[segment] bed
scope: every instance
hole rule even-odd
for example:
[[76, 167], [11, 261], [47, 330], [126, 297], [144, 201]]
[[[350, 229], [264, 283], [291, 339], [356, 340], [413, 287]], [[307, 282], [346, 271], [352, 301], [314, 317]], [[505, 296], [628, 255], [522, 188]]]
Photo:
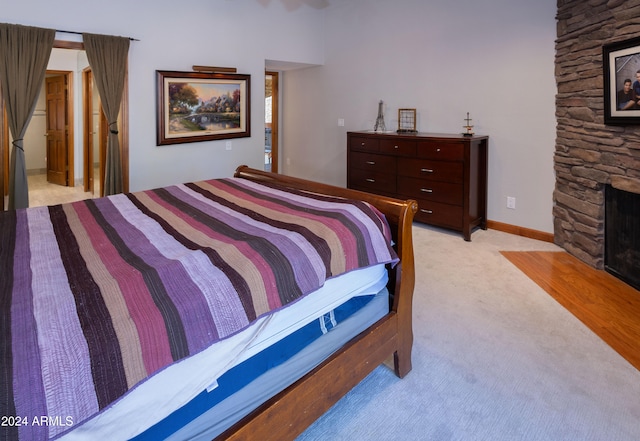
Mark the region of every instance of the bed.
[[49, 207], [38, 207], [0, 214], [0, 265], [5, 271], [0, 282], [0, 427], [2, 439], [293, 439], [382, 362], [391, 359], [396, 374], [403, 378], [411, 369], [411, 305], [415, 279], [411, 227], [417, 204], [265, 172], [241, 166], [232, 178], [217, 179]]

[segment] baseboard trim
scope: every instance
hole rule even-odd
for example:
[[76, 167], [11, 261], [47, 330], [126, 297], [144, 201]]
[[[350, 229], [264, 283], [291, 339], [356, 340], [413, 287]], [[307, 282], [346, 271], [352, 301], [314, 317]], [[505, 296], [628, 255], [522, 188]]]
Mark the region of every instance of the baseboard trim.
[[37, 169], [30, 169], [26, 170], [28, 176], [39, 175], [48, 173], [46, 168], [39, 168]]
[[490, 220], [487, 220], [487, 228], [488, 228], [500, 231], [529, 238], [547, 242], [554, 243], [554, 237], [553, 233], [548, 233], [523, 227], [512, 225]]

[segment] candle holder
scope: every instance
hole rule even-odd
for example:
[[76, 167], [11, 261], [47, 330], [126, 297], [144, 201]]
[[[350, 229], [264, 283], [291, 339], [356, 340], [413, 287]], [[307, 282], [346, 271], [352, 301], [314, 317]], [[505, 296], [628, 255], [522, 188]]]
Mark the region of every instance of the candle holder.
[[472, 130], [474, 126], [470, 124], [472, 120], [469, 115], [470, 115], [468, 111], [465, 119], [464, 120], [466, 123], [467, 124], [462, 127], [466, 129], [466, 132], [463, 133], [464, 136], [473, 136], [474, 134], [472, 131]]

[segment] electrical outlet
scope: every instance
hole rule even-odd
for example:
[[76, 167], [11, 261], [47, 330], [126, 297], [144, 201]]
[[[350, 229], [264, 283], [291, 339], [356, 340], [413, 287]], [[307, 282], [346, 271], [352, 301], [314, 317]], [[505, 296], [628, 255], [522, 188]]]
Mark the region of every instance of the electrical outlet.
[[507, 200], [507, 208], [511, 209], [515, 209], [516, 207], [516, 198], [514, 197], [509, 197], [508, 195]]
[[232, 141], [226, 141], [226, 142], [225, 146], [226, 150], [232, 150]]
[[345, 120], [343, 118], [339, 118], [338, 121], [338, 126], [340, 127], [344, 127], [345, 125]]

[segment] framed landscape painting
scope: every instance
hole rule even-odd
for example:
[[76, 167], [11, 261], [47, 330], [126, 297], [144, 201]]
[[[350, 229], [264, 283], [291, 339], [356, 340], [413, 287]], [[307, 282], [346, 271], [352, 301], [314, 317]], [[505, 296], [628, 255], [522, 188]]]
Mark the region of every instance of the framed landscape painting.
[[250, 75], [231, 73], [157, 71], [157, 145], [184, 143], [244, 137], [250, 137]]

